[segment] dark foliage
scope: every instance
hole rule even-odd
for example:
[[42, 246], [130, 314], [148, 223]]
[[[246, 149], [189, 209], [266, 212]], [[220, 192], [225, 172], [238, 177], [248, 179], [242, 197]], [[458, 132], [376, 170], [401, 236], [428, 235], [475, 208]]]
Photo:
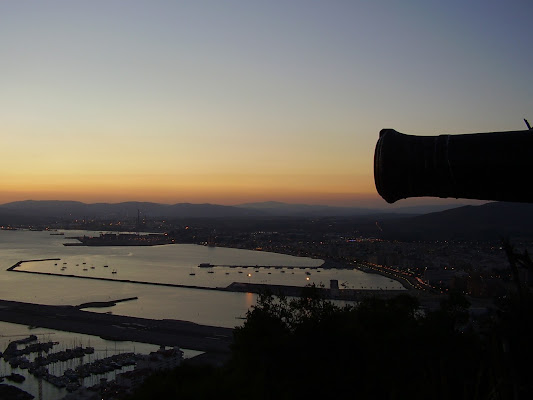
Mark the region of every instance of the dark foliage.
[[531, 395], [530, 368], [517, 368], [530, 360], [532, 351], [528, 334], [532, 332], [531, 317], [522, 310], [524, 303], [516, 304], [510, 298], [504, 306], [500, 316], [488, 318], [474, 329], [466, 311], [469, 304], [464, 297], [455, 293], [442, 303], [440, 309], [432, 312], [421, 312], [417, 300], [407, 294], [388, 300], [370, 298], [354, 306], [340, 306], [320, 298], [316, 289], [310, 286], [301, 298], [289, 300], [266, 294], [260, 297], [257, 305], [250, 310], [243, 326], [235, 329], [231, 361], [223, 368], [204, 368], [185, 366], [152, 378], [136, 394], [133, 399], [157, 398], [174, 399], [200, 398], [269, 399], [322, 398], [342, 397], [364, 399], [519, 399]]

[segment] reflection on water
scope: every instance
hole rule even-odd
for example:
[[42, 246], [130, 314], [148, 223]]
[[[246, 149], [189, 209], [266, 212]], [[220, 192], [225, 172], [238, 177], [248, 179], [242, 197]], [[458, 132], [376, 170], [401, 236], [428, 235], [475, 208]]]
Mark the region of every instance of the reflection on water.
[[[255, 295], [139, 284], [8, 272], [5, 270], [20, 260], [57, 258], [61, 260], [25, 263], [19, 268], [24, 270], [84, 276], [168, 283], [196, 286], [224, 287], [234, 282], [266, 283], [302, 286], [311, 283], [329, 285], [329, 279], [337, 279], [341, 287], [371, 289], [404, 289], [399, 283], [378, 275], [364, 273], [355, 269], [337, 270], [320, 269], [321, 260], [264, 252], [183, 244], [147, 247], [105, 247], [63, 246], [70, 236], [79, 236], [93, 233], [82, 231], [66, 231], [65, 236], [51, 235], [47, 232], [13, 231], [0, 231], [0, 282], [3, 288], [0, 297], [4, 299], [49, 304], [80, 304], [93, 301], [105, 301], [138, 296], [138, 300], [120, 303], [111, 308], [97, 311], [140, 317], [181, 319], [205, 324], [232, 327], [240, 323], [243, 316], [256, 299]], [[225, 266], [210, 268], [198, 268], [201, 263]]]

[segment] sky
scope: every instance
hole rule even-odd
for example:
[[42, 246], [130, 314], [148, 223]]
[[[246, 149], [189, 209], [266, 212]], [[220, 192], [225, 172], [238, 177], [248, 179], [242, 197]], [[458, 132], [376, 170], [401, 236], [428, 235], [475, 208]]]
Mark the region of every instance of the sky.
[[[295, 203], [386, 207], [376, 191], [373, 176], [374, 150], [380, 129], [387, 128], [414, 135], [456, 134], [526, 129], [523, 118], [533, 119], [531, 24], [533, 4], [530, 0], [446, 0], [367, 1], [351, 0], [306, 1], [210, 0], [180, 1], [146, 0], [34, 1], [6, 0], [0, 2], [0, 204], [20, 200], [75, 200], [88, 202], [152, 201], [171, 204], [184, 202], [230, 204], [272, 200]], [[409, 205], [419, 200], [402, 200], [395, 205]]]

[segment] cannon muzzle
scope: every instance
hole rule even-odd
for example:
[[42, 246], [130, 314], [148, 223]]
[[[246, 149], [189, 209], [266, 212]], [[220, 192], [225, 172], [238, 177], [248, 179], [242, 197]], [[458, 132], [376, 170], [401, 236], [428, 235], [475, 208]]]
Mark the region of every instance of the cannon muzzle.
[[521, 202], [533, 202], [533, 130], [450, 135], [430, 136], [415, 136], [403, 134], [391, 129], [382, 129], [376, 146], [374, 161], [374, 174], [377, 191], [387, 202], [392, 203], [403, 198], [429, 196], [447, 198], [459, 198]]

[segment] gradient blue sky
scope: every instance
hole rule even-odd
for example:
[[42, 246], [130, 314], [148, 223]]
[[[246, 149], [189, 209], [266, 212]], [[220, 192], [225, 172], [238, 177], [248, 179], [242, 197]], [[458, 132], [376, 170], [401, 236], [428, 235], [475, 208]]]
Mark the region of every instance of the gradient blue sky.
[[134, 200], [166, 202], [207, 202], [225, 204], [271, 200], [317, 204], [386, 206], [374, 190], [372, 154], [381, 128], [392, 128], [405, 133], [426, 135], [524, 129], [523, 117], [533, 119], [533, 60], [531, 25], [533, 6], [531, 1], [164, 1], [47, 1], [0, 1], [0, 129], [2, 152], [0, 160], [0, 203], [26, 199], [66, 199], [90, 202]]

